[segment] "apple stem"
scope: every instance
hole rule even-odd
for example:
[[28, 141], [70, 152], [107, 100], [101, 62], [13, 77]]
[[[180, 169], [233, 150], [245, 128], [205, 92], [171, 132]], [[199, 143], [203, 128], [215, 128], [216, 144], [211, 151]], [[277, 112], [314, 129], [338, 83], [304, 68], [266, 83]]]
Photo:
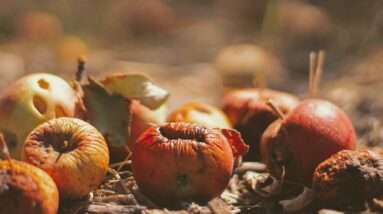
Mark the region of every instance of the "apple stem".
[[286, 118], [285, 114], [281, 111], [279, 107], [276, 106], [272, 100], [273, 99], [268, 99], [266, 102], [266, 103], [274, 112], [275, 113], [277, 114], [280, 119], [284, 120]]
[[83, 78], [85, 70], [85, 67], [86, 61], [85, 57], [81, 56], [78, 59], [78, 64], [76, 74], [76, 81], [81, 82]]
[[310, 97], [314, 97], [317, 95], [320, 81], [323, 71], [323, 66], [325, 58], [325, 53], [322, 49], [318, 53], [314, 52], [315, 51], [310, 52], [309, 59], [309, 76], [308, 85], [309, 95]]

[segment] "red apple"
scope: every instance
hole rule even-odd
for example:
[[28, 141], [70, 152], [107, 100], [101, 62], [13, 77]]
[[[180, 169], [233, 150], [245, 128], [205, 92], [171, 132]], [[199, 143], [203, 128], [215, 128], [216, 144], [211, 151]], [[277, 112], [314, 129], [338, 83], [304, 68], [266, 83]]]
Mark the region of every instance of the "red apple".
[[141, 190], [159, 204], [170, 206], [182, 201], [188, 201], [205, 202], [220, 195], [227, 185], [233, 172], [234, 159], [246, 153], [248, 148], [243, 142], [239, 133], [233, 130], [225, 129], [211, 129], [201, 126], [185, 123], [175, 122], [156, 127], [149, 128], [141, 135], [134, 147], [132, 159], [132, 167], [135, 178]]
[[341, 150], [347, 149], [352, 150], [356, 148], [356, 136], [354, 128], [348, 116], [339, 108], [333, 104], [327, 101], [318, 99], [308, 99], [303, 101], [293, 110], [282, 119], [275, 122], [266, 130], [262, 137], [261, 144], [261, 155], [262, 161], [266, 163], [271, 173], [275, 176], [280, 178], [285, 172], [285, 178], [289, 180], [302, 183], [311, 187], [313, 173], [318, 164]]
[[264, 131], [272, 122], [278, 118], [278, 116], [271, 107], [267, 105], [267, 100], [273, 100], [273, 102], [283, 113], [287, 113], [295, 107], [298, 103], [298, 98], [287, 93], [268, 89], [257, 89], [246, 89], [236, 90], [229, 93], [223, 98], [223, 110], [228, 116], [235, 129], [240, 131], [246, 143], [250, 145], [250, 151], [247, 156], [251, 161], [257, 159], [259, 152], [259, 143], [261, 136]]

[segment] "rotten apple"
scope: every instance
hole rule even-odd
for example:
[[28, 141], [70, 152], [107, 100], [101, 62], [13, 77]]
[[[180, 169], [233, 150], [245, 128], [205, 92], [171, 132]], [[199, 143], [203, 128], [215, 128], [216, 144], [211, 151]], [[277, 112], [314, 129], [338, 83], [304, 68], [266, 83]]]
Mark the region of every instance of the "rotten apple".
[[0, 163], [0, 213], [4, 213], [23, 214], [27, 213], [32, 214], [56, 214], [58, 210], [59, 200], [59, 194], [55, 183], [47, 173], [40, 169], [34, 166], [24, 162], [15, 160], [2, 160]]
[[258, 158], [259, 154], [259, 144], [261, 136], [264, 131], [274, 120], [278, 119], [278, 115], [271, 107], [267, 105], [267, 100], [273, 100], [273, 102], [283, 113], [287, 113], [293, 109], [299, 102], [298, 98], [287, 93], [268, 89], [256, 88], [250, 88], [248, 89], [242, 89], [229, 92], [223, 99], [223, 103], [222, 108], [235, 128], [240, 131], [246, 143], [250, 145], [250, 150], [247, 156], [248, 160], [254, 160]]
[[135, 178], [141, 190], [153, 200], [163, 205], [172, 206], [182, 201], [188, 201], [205, 202], [220, 195], [226, 187], [233, 172], [234, 159], [246, 153], [248, 148], [241, 139], [240, 134], [236, 131], [228, 129], [210, 129], [205, 127], [187, 123], [174, 122], [147, 129], [139, 138], [134, 147], [132, 157], [132, 167]]
[[231, 128], [231, 125], [226, 115], [219, 109], [213, 106], [206, 104], [198, 102], [188, 102], [173, 111], [173, 112], [169, 114], [168, 119], [169, 122], [185, 122], [198, 124], [210, 128]]
[[18, 80], [6, 88], [0, 95], [0, 129], [4, 134], [9, 148], [12, 155], [15, 159], [20, 159], [22, 144], [29, 133], [34, 128], [41, 123], [53, 118], [65, 116], [74, 116], [76, 112], [76, 105], [78, 98], [70, 85], [66, 81], [55, 75], [44, 73], [39, 73], [26, 76]]
[[333, 104], [327, 101], [319, 99], [306, 99], [285, 116], [281, 115], [281, 119], [276, 121], [268, 127], [261, 139], [261, 160], [266, 163], [271, 173], [278, 178], [284, 178], [295, 182], [299, 182], [311, 187], [313, 173], [318, 164], [341, 150], [347, 149], [352, 150], [356, 148], [356, 137], [354, 128], [348, 116], [339, 108]]
[[24, 143], [23, 152], [23, 160], [42, 169], [52, 176], [57, 185], [62, 198], [73, 199], [83, 198], [100, 185], [107, 171], [109, 163], [109, 154], [108, 147], [102, 134], [95, 128], [91, 125], [79, 119], [63, 117], [61, 118], [53, 119], [40, 125], [31, 132]]

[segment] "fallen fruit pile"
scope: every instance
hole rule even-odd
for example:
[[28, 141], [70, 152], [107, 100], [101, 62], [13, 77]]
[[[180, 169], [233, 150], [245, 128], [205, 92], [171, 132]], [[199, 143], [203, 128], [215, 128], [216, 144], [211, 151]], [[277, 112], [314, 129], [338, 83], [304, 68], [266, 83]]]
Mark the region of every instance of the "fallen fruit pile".
[[8, 205], [0, 207], [0, 213], [132, 213], [169, 213], [168, 209], [197, 213], [315, 212], [323, 208], [335, 208], [349, 211], [362, 210], [366, 202], [370, 204], [383, 195], [383, 157], [370, 151], [359, 149], [354, 128], [346, 113], [332, 103], [323, 99], [315, 98], [324, 56], [320, 53], [315, 63], [316, 55], [312, 55], [310, 74], [310, 97], [301, 100], [287, 93], [265, 88], [255, 88], [238, 90], [228, 93], [223, 99], [222, 111], [216, 107], [197, 102], [188, 102], [167, 115], [166, 102], [169, 96], [168, 92], [156, 85], [144, 75], [128, 73], [112, 74], [101, 79], [96, 79], [90, 76], [84, 81], [84, 62], [80, 60], [76, 80], [69, 82], [50, 74], [35, 74], [24, 77], [9, 86], [0, 96], [0, 130], [4, 137], [0, 139], [5, 160], [0, 161], [0, 203]]

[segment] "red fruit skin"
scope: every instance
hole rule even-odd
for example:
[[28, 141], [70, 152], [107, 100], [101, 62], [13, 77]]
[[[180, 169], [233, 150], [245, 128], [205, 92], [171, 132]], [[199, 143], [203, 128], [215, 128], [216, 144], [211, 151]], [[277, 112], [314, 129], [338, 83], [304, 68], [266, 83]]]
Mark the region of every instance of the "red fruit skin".
[[259, 146], [261, 137], [266, 128], [274, 121], [279, 118], [278, 114], [266, 103], [268, 100], [272, 100], [273, 104], [280, 109], [283, 113], [287, 113], [293, 109], [298, 103], [298, 98], [286, 93], [267, 89], [244, 89], [240, 90], [234, 91], [225, 96], [223, 100], [223, 110], [228, 116], [234, 126], [241, 134], [246, 143], [250, 145], [250, 150], [245, 159], [253, 161], [259, 159]]
[[157, 127], [152, 127], [146, 130], [140, 137], [134, 146], [132, 158], [132, 169], [137, 183], [142, 191], [153, 200], [160, 204], [167, 206], [174, 206], [177, 202], [184, 201], [188, 201], [205, 202], [220, 195], [227, 185], [232, 174], [235, 155], [240, 155], [247, 151], [239, 147], [233, 154], [232, 146], [237, 147], [229, 142], [237, 137], [226, 138], [219, 129], [210, 129], [200, 126], [184, 123], [170, 123]]
[[313, 172], [318, 165], [320, 163], [341, 150], [347, 149], [352, 150], [356, 149], [356, 135], [352, 123], [346, 114], [339, 108], [333, 104], [327, 101], [318, 99], [308, 99], [301, 102], [287, 117], [282, 123], [279, 141], [286, 146], [291, 154], [291, 164], [286, 164], [286, 178], [298, 182], [302, 182], [308, 186], [311, 186]]

